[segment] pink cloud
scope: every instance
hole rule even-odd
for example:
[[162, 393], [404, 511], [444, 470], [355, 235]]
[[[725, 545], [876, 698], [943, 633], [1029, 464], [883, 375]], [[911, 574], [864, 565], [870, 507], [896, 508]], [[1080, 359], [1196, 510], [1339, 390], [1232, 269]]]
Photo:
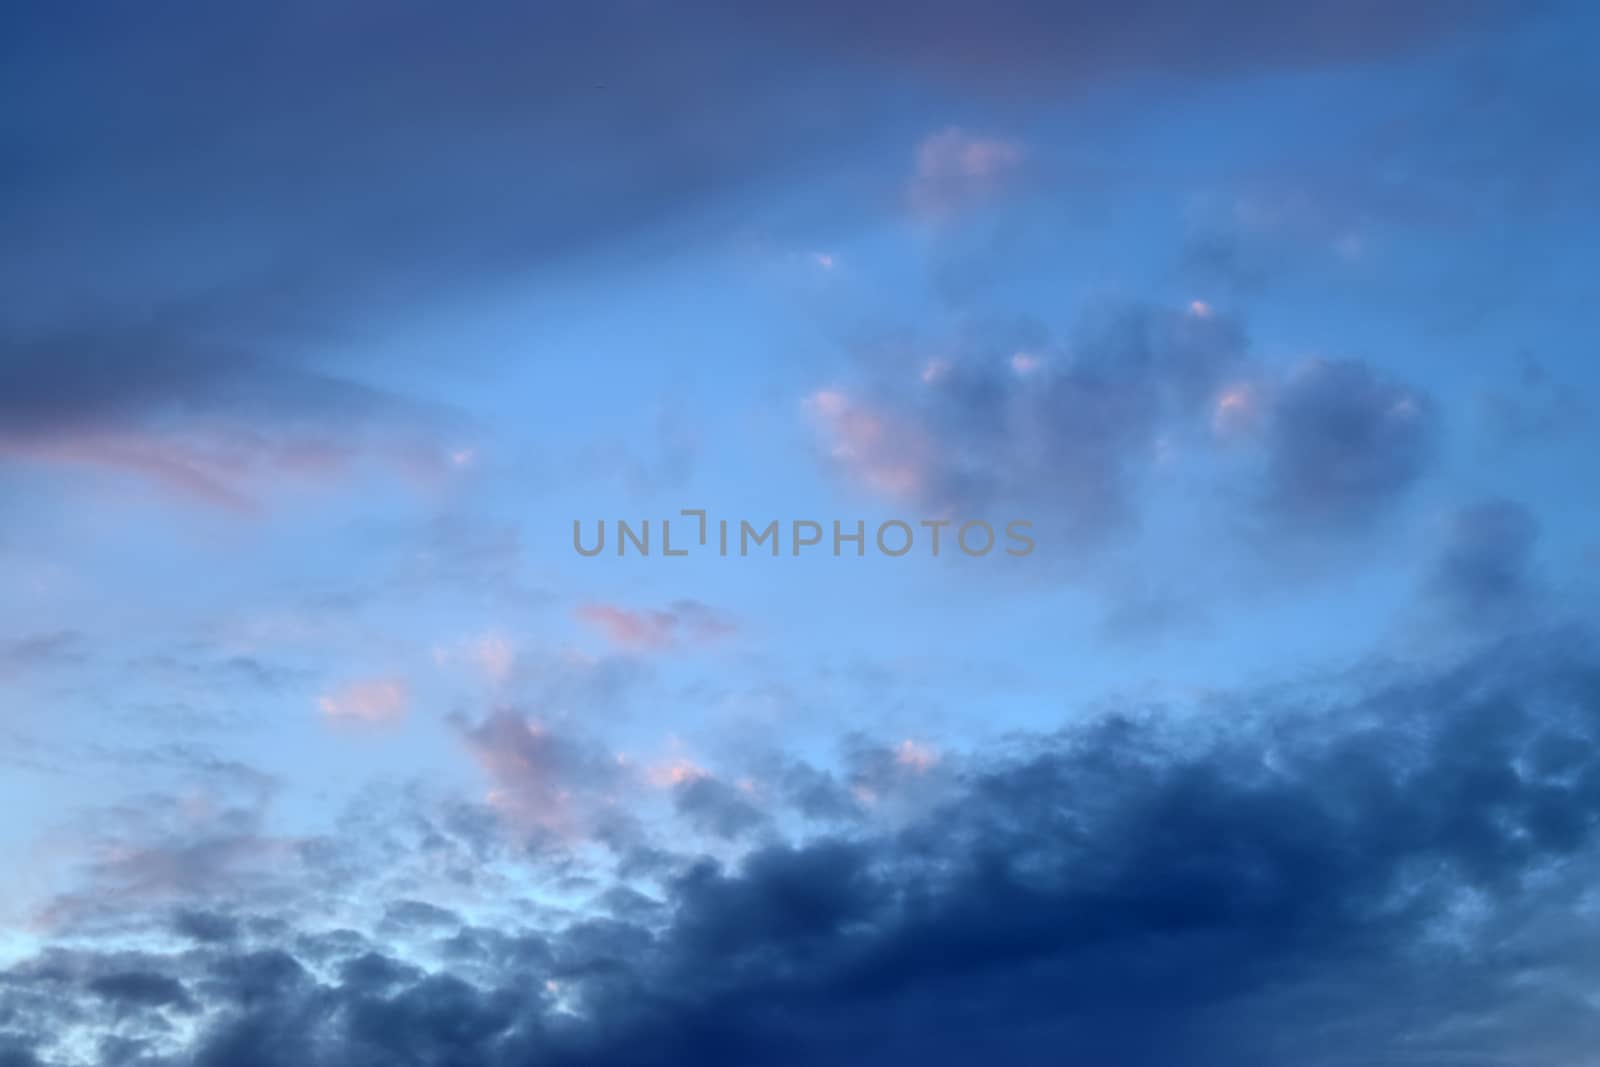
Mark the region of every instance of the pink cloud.
[[695, 781], [712, 777], [709, 771], [685, 757], [678, 757], [650, 766], [645, 772], [645, 779], [647, 783], [658, 788], [672, 788]]
[[1258, 387], [1249, 382], [1239, 382], [1225, 386], [1213, 400], [1211, 417], [1212, 429], [1215, 436], [1224, 440], [1229, 440], [1250, 434], [1262, 421], [1265, 402]]
[[470, 755], [491, 783], [486, 802], [512, 827], [570, 838], [580, 837], [618, 803], [631, 775], [620, 761], [609, 758], [599, 746], [508, 710], [496, 712], [474, 726], [459, 724]]
[[704, 644], [732, 634], [738, 627], [698, 601], [680, 599], [664, 610], [635, 610], [608, 603], [591, 603], [580, 606], [575, 613], [579, 619], [595, 626], [614, 644], [633, 650], [660, 651], [676, 647], [683, 643]]
[[378, 725], [396, 722], [405, 716], [409, 703], [409, 692], [404, 682], [394, 678], [372, 678], [350, 682], [320, 697], [318, 703], [321, 712], [332, 721], [372, 725]]
[[913, 210], [920, 215], [936, 217], [946, 216], [997, 191], [1022, 165], [1025, 154], [1021, 145], [1013, 140], [969, 135], [954, 126], [929, 136], [918, 147], [908, 196]]
[[[823, 437], [831, 459], [855, 480], [880, 493], [900, 499], [915, 496], [925, 484], [930, 450], [925, 440], [913, 427], [900, 423], [887, 413], [855, 400], [836, 390], [820, 390], [809, 396], [806, 406]], [[935, 384], [945, 371], [937, 364], [931, 364], [923, 371], [923, 382]]]
[[421, 441], [394, 437], [372, 442], [346, 441], [320, 434], [269, 434], [238, 427], [203, 425], [181, 432], [133, 428], [93, 428], [27, 436], [0, 437], [0, 460], [97, 470], [114, 478], [139, 480], [183, 499], [235, 514], [248, 515], [262, 511], [264, 499], [283, 489], [329, 484], [365, 461], [373, 460], [421, 485], [436, 482], [455, 466], [455, 456]]
[[895, 760], [897, 764], [918, 773], [922, 773], [931, 769], [941, 761], [937, 752], [929, 746], [911, 739], [905, 739], [895, 750]]

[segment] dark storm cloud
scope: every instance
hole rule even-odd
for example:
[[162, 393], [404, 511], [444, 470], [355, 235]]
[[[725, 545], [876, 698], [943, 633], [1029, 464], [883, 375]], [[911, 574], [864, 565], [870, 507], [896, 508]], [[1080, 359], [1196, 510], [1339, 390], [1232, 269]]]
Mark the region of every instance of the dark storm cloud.
[[1532, 558], [1539, 534], [1539, 523], [1524, 507], [1510, 500], [1490, 500], [1461, 509], [1451, 520], [1446, 540], [1429, 579], [1429, 589], [1445, 608], [1465, 622], [1505, 622], [1507, 616], [1527, 607], [1534, 592]]
[[[862, 824], [856, 834], [772, 842], [731, 865], [702, 858], [660, 879], [662, 906], [612, 909], [620, 918], [582, 918], [544, 930], [470, 928], [476, 951], [427, 974], [351, 940], [345, 959], [310, 970], [282, 949], [203, 949], [141, 966], [181, 983], [206, 1013], [199, 1037], [168, 1044], [163, 1063], [339, 1067], [396, 1062], [463, 1067], [720, 1064], [1063, 1062], [1196, 1065], [1474, 1062], [1556, 1067], [1579, 1060], [1600, 1036], [1600, 1019], [1588, 1005], [1600, 932], [1582, 902], [1600, 865], [1600, 672], [1588, 633], [1552, 633], [1487, 652], [1459, 667], [1326, 691], [1242, 695], [1213, 705], [1205, 721], [1116, 716], [1052, 735], [1013, 738], [1004, 754], [970, 755], [955, 794], [897, 828]], [[116, 974], [128, 964], [22, 965], [0, 977], [0, 1031], [54, 1063], [51, 1034], [109, 1026], [103, 1006], [38, 988], [52, 974]]]

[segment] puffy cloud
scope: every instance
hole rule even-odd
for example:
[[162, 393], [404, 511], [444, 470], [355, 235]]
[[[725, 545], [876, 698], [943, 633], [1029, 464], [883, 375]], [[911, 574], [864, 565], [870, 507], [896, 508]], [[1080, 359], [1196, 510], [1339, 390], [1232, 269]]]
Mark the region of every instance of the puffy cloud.
[[[976, 337], [958, 357], [942, 357], [910, 378], [871, 383], [859, 398], [838, 389], [813, 393], [807, 404], [821, 435], [827, 461], [852, 479], [887, 495], [917, 503], [933, 515], [993, 515], [1003, 508], [1065, 534], [1076, 545], [1098, 541], [1129, 523], [1136, 513], [1135, 488], [1164, 434], [1186, 434], [1209, 417], [1214, 396], [1245, 359], [1245, 336], [1237, 323], [1221, 314], [1195, 315], [1185, 310], [1135, 308], [1093, 320], [1071, 344], [1016, 346], [1013, 334], [1001, 330]], [[1017, 352], [1027, 355], [1018, 374]]]
[[[1244, 693], [1209, 704], [1210, 718], [1113, 715], [1054, 733], [1013, 737], [1001, 751], [965, 754], [954, 791], [897, 826], [859, 822], [826, 835], [763, 837], [734, 861], [690, 860], [658, 869], [651, 894], [603, 881], [604, 911], [553, 917], [533, 929], [463, 929], [459, 955], [430, 969], [378, 954], [364, 938], [258, 931], [250, 944], [211, 943], [128, 958], [112, 950], [40, 957], [0, 973], [0, 1031], [47, 1063], [81, 1063], [75, 1052], [116, 1026], [117, 1008], [89, 984], [117, 973], [162, 977], [100, 984], [152, 1004], [193, 1000], [196, 1027], [149, 1034], [169, 1062], [330, 1066], [393, 1061], [399, 1049], [420, 1065], [600, 1064], [969, 1062], [977, 1054], [1017, 1063], [1058, 1063], [1063, 1047], [1119, 1064], [1220, 1064], [1477, 1057], [1550, 1067], [1579, 1060], [1600, 1034], [1585, 998], [1600, 932], [1586, 898], [1600, 864], [1600, 693], [1589, 635], [1553, 633], [1487, 651], [1455, 667], [1341, 682], [1337, 691]], [[584, 763], [527, 728], [502, 719], [479, 735], [506, 754], [508, 780]], [[685, 792], [686, 817], [735, 835], [748, 834], [716, 797]], [[320, 915], [308, 909], [291, 921], [314, 932]]]
[[895, 758], [897, 763], [920, 772], [929, 770], [939, 763], [939, 754], [929, 746], [911, 739], [906, 739], [895, 748]]
[[622, 766], [595, 743], [509, 710], [500, 710], [473, 724], [458, 719], [456, 725], [469, 752], [493, 785], [487, 803], [523, 832], [569, 837], [589, 832], [618, 797], [616, 791], [626, 779]]
[[1270, 515], [1289, 525], [1336, 531], [1364, 525], [1388, 513], [1431, 466], [1436, 444], [1437, 418], [1431, 401], [1419, 391], [1386, 377], [1365, 362], [1313, 360], [1301, 366], [1281, 389], [1273, 408], [1268, 435], [1268, 465], [1263, 504]]
[[675, 788], [675, 809], [697, 830], [723, 838], [736, 839], [760, 830], [769, 824], [769, 816], [752, 802], [751, 797], [737, 787], [710, 776], [700, 775], [684, 781]]
[[[826, 389], [814, 392], [806, 399], [806, 408], [825, 437], [830, 460], [866, 486], [891, 498], [913, 499], [925, 490], [933, 457], [933, 446], [921, 429], [870, 403], [863, 403], [838, 390]], [[941, 365], [931, 364], [923, 372], [922, 381], [931, 385], [945, 373]]]
[[1330, 544], [1359, 534], [1396, 509], [1434, 466], [1439, 426], [1430, 396], [1358, 360], [1308, 360], [1285, 371], [1251, 357], [1242, 325], [1211, 306], [1195, 301], [1180, 309], [1136, 308], [1090, 319], [1071, 341], [1053, 344], [1034, 330], [1026, 347], [1016, 348], [1016, 331], [987, 329], [953, 346], [957, 353], [925, 362], [914, 376], [896, 365], [852, 390], [838, 387], [816, 391], [806, 402], [827, 465], [876, 494], [946, 517], [1028, 518], [1051, 546], [1084, 549], [1133, 528], [1159, 488], [1152, 475], [1169, 467], [1186, 486], [1221, 491], [1249, 521], [1233, 525], [1278, 539], [1314, 537]]

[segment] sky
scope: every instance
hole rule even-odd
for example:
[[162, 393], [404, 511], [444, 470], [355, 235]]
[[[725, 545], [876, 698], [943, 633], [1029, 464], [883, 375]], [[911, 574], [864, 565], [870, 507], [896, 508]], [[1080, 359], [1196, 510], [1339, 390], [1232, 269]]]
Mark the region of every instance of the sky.
[[1105, 1067], [1581, 1067], [1600, 1058], [1600, 680], [1595, 353], [1600, 13], [1578, 1], [1295, 4], [1232, 0], [730, 3], [23, 3], [0, 9], [0, 856], [0, 1067], [521, 1067], [1003, 1063]]

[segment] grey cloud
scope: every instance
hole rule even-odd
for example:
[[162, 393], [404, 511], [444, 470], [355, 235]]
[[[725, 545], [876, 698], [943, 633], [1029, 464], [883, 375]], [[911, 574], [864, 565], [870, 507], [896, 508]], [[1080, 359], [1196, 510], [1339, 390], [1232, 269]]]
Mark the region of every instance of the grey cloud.
[[415, 928], [461, 926], [462, 918], [450, 910], [419, 900], [394, 901], [385, 907], [384, 924], [399, 930]]
[[0, 1039], [0, 1067], [44, 1067], [34, 1053], [31, 1045], [4, 1039]]
[[732, 840], [760, 831], [767, 823], [767, 816], [733, 786], [714, 778], [707, 776], [693, 778], [675, 787], [674, 803], [679, 814], [684, 816], [690, 825], [703, 832]]
[[174, 1008], [187, 1011], [193, 1010], [194, 1006], [183, 984], [170, 976], [147, 972], [119, 972], [94, 978], [89, 984], [89, 989], [96, 995], [110, 1002], [120, 1010], [127, 1008]]
[[1307, 364], [1288, 381], [1273, 407], [1267, 441], [1268, 459], [1263, 504], [1269, 516], [1289, 526], [1323, 531], [1360, 528], [1390, 512], [1429, 469], [1435, 457], [1438, 416], [1430, 399], [1420, 391], [1388, 378], [1366, 363], [1350, 360], [1318, 361]]
[[1539, 534], [1539, 524], [1532, 514], [1514, 501], [1495, 499], [1464, 507], [1452, 517], [1446, 540], [1428, 578], [1428, 590], [1457, 620], [1473, 624], [1503, 624], [1529, 606], [1536, 591], [1531, 562]]
[[860, 819], [864, 813], [856, 797], [851, 794], [847, 785], [831, 772], [814, 767], [808, 763], [795, 761], [782, 768], [777, 778], [786, 802], [803, 817], [822, 823], [849, 823]]
[[233, 917], [223, 913], [185, 908], [175, 912], [172, 924], [174, 932], [201, 943], [224, 943], [236, 940], [241, 934], [240, 922]]
[[311, 980], [309, 974], [299, 961], [285, 951], [277, 949], [260, 949], [237, 955], [220, 956], [210, 967], [204, 987], [207, 993], [219, 999], [246, 1007], [283, 1000], [291, 991], [306, 986]]
[[369, 952], [349, 959], [340, 965], [339, 976], [342, 984], [349, 987], [380, 992], [402, 985], [413, 983], [423, 975], [421, 969], [375, 952]]

